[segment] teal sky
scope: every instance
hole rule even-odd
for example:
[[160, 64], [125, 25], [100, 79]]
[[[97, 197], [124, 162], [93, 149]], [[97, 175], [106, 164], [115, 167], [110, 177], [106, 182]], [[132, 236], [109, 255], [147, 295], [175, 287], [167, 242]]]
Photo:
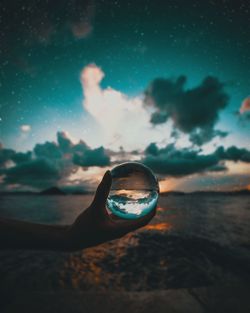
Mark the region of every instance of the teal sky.
[[[250, 63], [250, 9], [247, 1], [140, 1], [81, 1], [71, 0], [58, 3], [37, 1], [35, 6], [33, 1], [3, 1], [0, 13], [1, 41], [0, 54], [0, 140], [4, 147], [20, 151], [31, 150], [38, 143], [55, 140], [57, 131], [67, 132], [76, 140], [81, 139], [93, 146], [105, 146], [100, 135], [100, 128], [84, 105], [83, 87], [80, 80], [82, 70], [94, 63], [105, 75], [99, 86], [104, 90], [109, 87], [130, 98], [142, 97], [145, 91], [155, 78], [178, 78], [181, 74], [187, 77], [186, 90], [200, 85], [203, 79], [208, 76], [215, 77], [224, 84], [223, 88], [229, 97], [228, 105], [218, 113], [220, 119], [213, 125], [217, 129], [228, 132], [225, 138], [206, 143], [203, 147], [205, 154], [218, 145], [243, 147], [249, 150], [249, 118], [237, 114], [243, 101], [250, 95], [250, 77], [249, 73]], [[161, 143], [165, 138], [147, 133], [147, 140], [140, 144], [140, 140], [135, 141], [133, 148], [141, 150], [152, 142]], [[162, 129], [149, 124], [144, 127], [156, 129]], [[121, 140], [120, 145], [126, 147], [126, 143]]]

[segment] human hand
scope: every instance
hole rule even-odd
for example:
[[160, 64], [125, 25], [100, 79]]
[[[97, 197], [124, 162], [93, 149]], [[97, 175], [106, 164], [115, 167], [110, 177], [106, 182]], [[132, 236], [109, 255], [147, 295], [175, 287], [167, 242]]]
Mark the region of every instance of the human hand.
[[114, 220], [109, 215], [106, 208], [106, 201], [111, 187], [112, 179], [110, 171], [107, 171], [98, 187], [92, 204], [82, 213], [78, 217], [69, 230], [69, 244], [72, 249], [81, 249], [93, 246], [122, 237], [128, 233], [146, 225], [147, 225], [154, 216], [157, 210], [155, 209], [147, 215], [136, 220], [129, 221], [120, 219]]

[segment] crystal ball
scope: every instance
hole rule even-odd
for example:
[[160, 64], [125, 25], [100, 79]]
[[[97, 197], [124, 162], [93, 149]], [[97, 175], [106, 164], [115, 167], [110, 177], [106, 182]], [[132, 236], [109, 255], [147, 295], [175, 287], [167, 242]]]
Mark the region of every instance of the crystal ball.
[[124, 219], [136, 219], [146, 215], [156, 208], [159, 194], [159, 187], [158, 182], [152, 171], [147, 167], [140, 163], [136, 162], [127, 162], [117, 166], [111, 170], [112, 180], [112, 185], [107, 201], [107, 208], [109, 213]]

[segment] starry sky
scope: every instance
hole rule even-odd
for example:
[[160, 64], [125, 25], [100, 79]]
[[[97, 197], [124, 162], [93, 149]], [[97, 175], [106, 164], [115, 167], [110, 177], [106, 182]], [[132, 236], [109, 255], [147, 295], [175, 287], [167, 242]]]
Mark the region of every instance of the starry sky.
[[103, 1], [81, 0], [44, 1], [36, 0], [10, 1], [2, 0], [0, 9], [0, 190], [39, 190], [55, 185], [70, 188], [91, 189], [106, 169], [124, 161], [134, 160], [142, 162], [152, 168], [159, 178], [162, 190], [220, 190], [250, 188], [250, 51], [250, 1], [220, 0], [216, 1], [174, 0]]

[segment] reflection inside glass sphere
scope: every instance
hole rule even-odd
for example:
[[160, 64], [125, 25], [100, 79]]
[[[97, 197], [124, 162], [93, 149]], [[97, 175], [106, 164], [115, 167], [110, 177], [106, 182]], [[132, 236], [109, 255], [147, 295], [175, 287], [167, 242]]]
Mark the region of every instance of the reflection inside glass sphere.
[[110, 212], [121, 218], [130, 219], [135, 219], [143, 216], [147, 214], [157, 206], [159, 191], [159, 187], [158, 182], [151, 170], [147, 167], [137, 162], [127, 162], [129, 163], [124, 163], [116, 167], [111, 171], [112, 179], [112, 186], [107, 201], [107, 207]]

